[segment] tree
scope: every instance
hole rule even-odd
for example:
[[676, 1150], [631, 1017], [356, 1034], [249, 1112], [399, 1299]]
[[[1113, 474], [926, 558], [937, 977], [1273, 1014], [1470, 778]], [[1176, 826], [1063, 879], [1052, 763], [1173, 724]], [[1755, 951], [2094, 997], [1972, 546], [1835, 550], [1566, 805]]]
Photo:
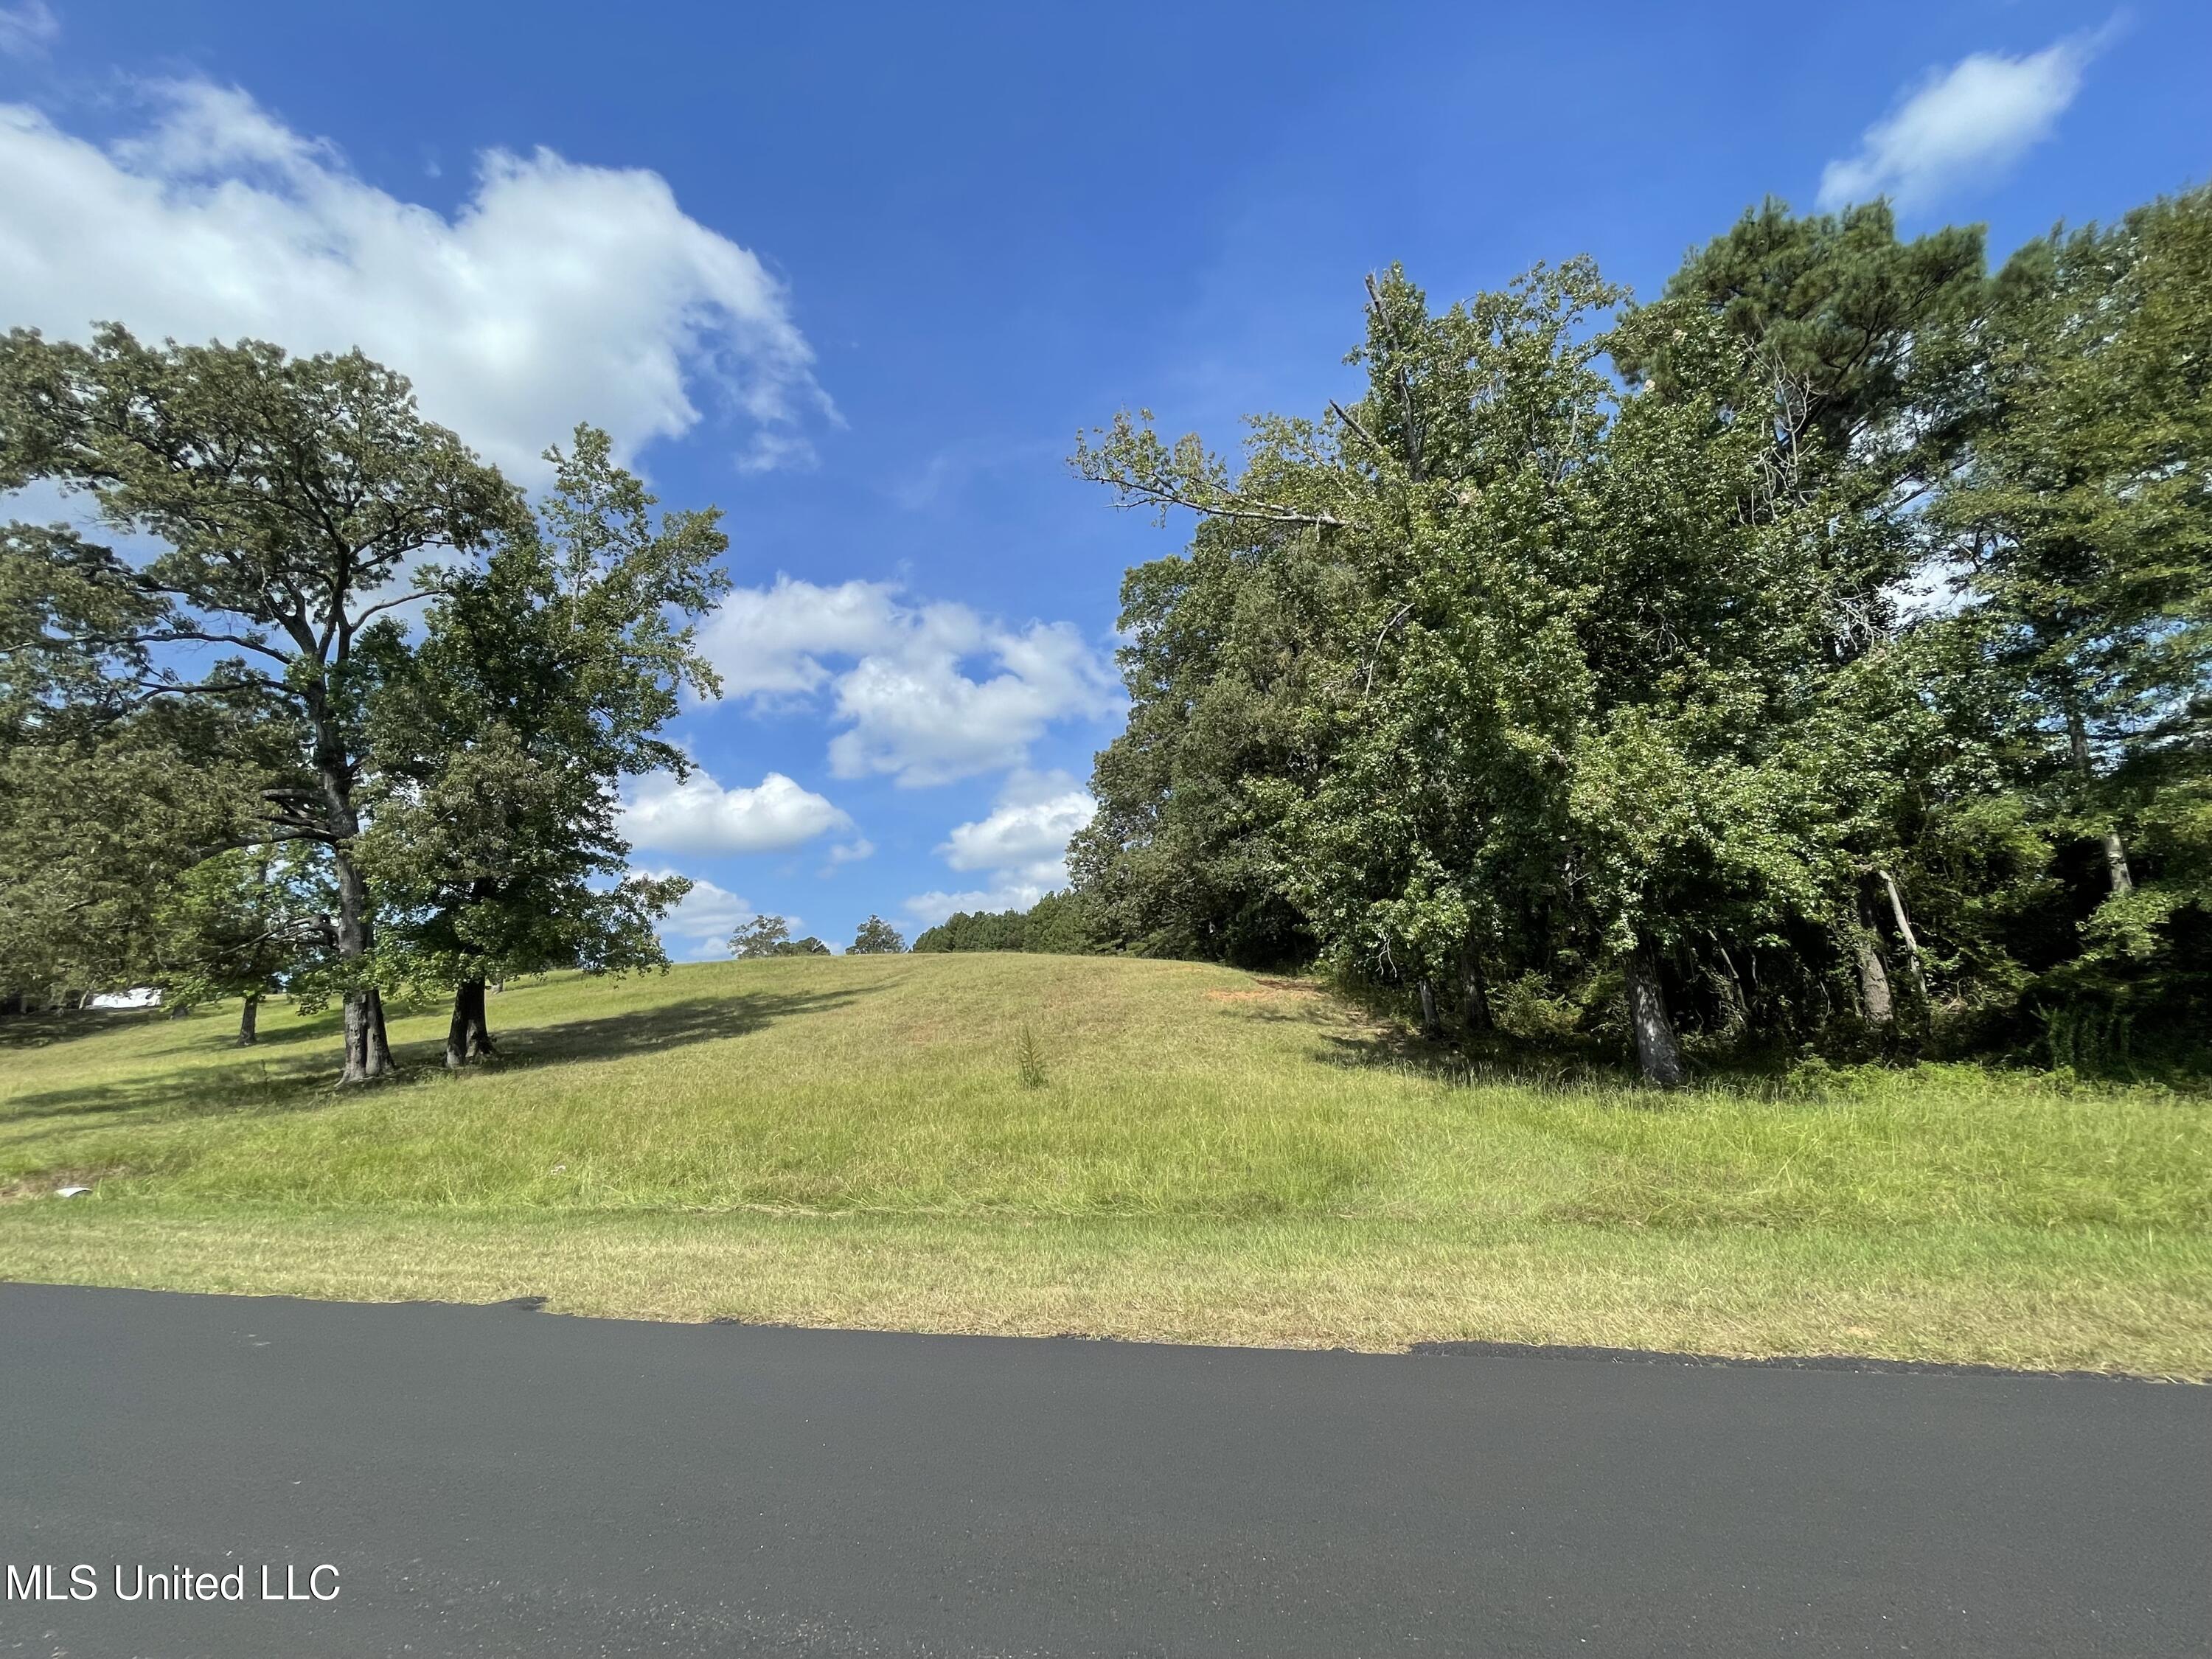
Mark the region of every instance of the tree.
[[[1235, 791], [1256, 805], [1280, 892], [1339, 965], [1419, 991], [1426, 1024], [1439, 1021], [1437, 985], [1457, 982], [1466, 1024], [1483, 1022], [1490, 985], [1535, 972], [1580, 1000], [1607, 994], [1651, 1080], [1678, 1081], [1682, 1062], [1663, 980], [1694, 984], [1735, 953], [1781, 946], [1826, 923], [1836, 878], [1829, 757], [1810, 733], [1869, 567], [1826, 557], [1835, 507], [1810, 465], [1802, 389], [1702, 307], [1680, 299], [1592, 326], [1620, 295], [1577, 260], [1437, 314], [1397, 270], [1369, 285], [1366, 398], [1322, 421], [1257, 420], [1241, 477], [1188, 439], [1170, 446], [1123, 420], [1075, 463], [1127, 501], [1187, 506], [1253, 537], [1255, 568], [1211, 626], [1216, 660], [1264, 662], [1272, 653], [1276, 758]], [[1607, 354], [1656, 367], [1627, 392], [1601, 365]], [[1191, 684], [1172, 681], [1132, 694], [1194, 704]]]
[[905, 952], [907, 947], [903, 937], [890, 924], [872, 914], [860, 926], [853, 944], [848, 948], [848, 955]]
[[197, 865], [162, 893], [145, 967], [131, 977], [162, 989], [165, 1005], [176, 1011], [234, 996], [241, 1000], [238, 1047], [252, 1046], [258, 1040], [258, 1013], [262, 999], [314, 972], [335, 942], [325, 880], [309, 849], [296, 846], [280, 849], [247, 848], [218, 854]]
[[2137, 209], [2116, 225], [2057, 232], [2021, 250], [2000, 273], [1991, 310], [1988, 373], [1992, 406], [1971, 455], [1930, 514], [1965, 566], [1963, 611], [1946, 626], [2014, 696], [2016, 781], [2026, 813], [2060, 846], [2094, 848], [2094, 910], [2082, 918], [2082, 962], [2057, 971], [2055, 992], [2200, 1006], [2212, 973], [2212, 186]]
[[140, 984], [161, 924], [163, 896], [204, 852], [252, 823], [259, 802], [205, 754], [217, 723], [193, 718], [204, 711], [155, 708], [120, 720], [93, 721], [69, 710], [0, 747], [0, 989], [33, 998]]
[[1188, 554], [1133, 568], [1122, 582], [1120, 665], [1132, 698], [1126, 729], [1097, 757], [1091, 787], [1098, 811], [1069, 847], [1070, 871], [1081, 897], [1085, 937], [1073, 948], [1091, 949], [1090, 934], [1139, 954], [1208, 957], [1259, 968], [1308, 959], [1316, 942], [1283, 889], [1282, 807], [1269, 779], [1315, 776], [1330, 729], [1304, 716], [1314, 705], [1310, 675], [1329, 659], [1318, 636], [1342, 607], [1344, 574], [1315, 538], [1284, 526], [1210, 518], [1200, 523]]
[[690, 885], [684, 878], [629, 875], [617, 821], [619, 779], [656, 769], [687, 775], [689, 757], [660, 736], [685, 687], [711, 698], [720, 684], [696, 648], [693, 625], [729, 586], [717, 561], [728, 545], [714, 510], [652, 515], [657, 503], [633, 475], [614, 465], [606, 434], [580, 425], [569, 451], [548, 450], [556, 481], [544, 508], [544, 532], [526, 521], [505, 533], [483, 568], [451, 575], [428, 608], [419, 647], [384, 640], [368, 703], [374, 779], [361, 855], [391, 916], [381, 947], [392, 975], [453, 987], [454, 1000], [446, 1057], [450, 1070], [491, 1051], [485, 981], [563, 967], [615, 972], [666, 966], [656, 926]]
[[[1772, 198], [1689, 257], [1667, 283], [1665, 300], [1705, 310], [1751, 354], [1760, 372], [1746, 384], [1753, 389], [1786, 385], [1796, 400], [1779, 445], [1825, 487], [1847, 518], [1827, 539], [1826, 559], [1859, 564], [1852, 586], [1869, 592], [1907, 573], [1923, 551], [1913, 507], [1952, 472], [1981, 422], [1982, 326], [1986, 307], [1984, 236], [1979, 227], [1948, 227], [1901, 242], [1887, 202], [1857, 204], [1835, 215], [1796, 216]], [[1644, 342], [1620, 341], [1616, 358], [1632, 380], [1663, 374], [1672, 340], [1663, 332]]]
[[[247, 842], [327, 848], [336, 897], [334, 975], [344, 1003], [344, 1082], [368, 1082], [392, 1068], [374, 957], [375, 902], [356, 855], [368, 754], [358, 653], [394, 627], [386, 613], [420, 594], [404, 582], [419, 555], [477, 549], [518, 519], [516, 494], [453, 434], [420, 417], [405, 380], [356, 353], [293, 359], [269, 343], [148, 347], [112, 323], [83, 346], [15, 329], [0, 344], [0, 486], [47, 480], [89, 495], [107, 526], [161, 543], [154, 556], [137, 563], [108, 549], [76, 544], [69, 604], [46, 604], [25, 648], [48, 660], [112, 670], [105, 694], [125, 707], [209, 698], [249, 702], [298, 734], [288, 775], [259, 787], [262, 817]], [[6, 549], [11, 566], [23, 557], [20, 527]]]
[[[0, 529], [0, 988], [32, 998], [128, 985], [141, 970], [162, 892], [210, 847], [252, 832], [270, 755], [239, 699], [212, 695], [187, 702], [142, 702], [128, 678], [144, 670], [146, 653], [130, 635], [149, 616], [148, 603], [100, 580], [107, 556], [70, 531], [15, 525]], [[52, 631], [116, 640], [78, 652], [52, 649]]]
[[781, 915], [757, 915], [738, 927], [730, 941], [730, 947], [738, 959], [746, 960], [762, 958], [787, 953], [787, 947], [791, 944], [788, 921]]
[[1022, 951], [1060, 954], [1088, 954], [1097, 949], [1086, 902], [1071, 893], [1048, 893], [1027, 911], [956, 913], [916, 938], [912, 949], [917, 953], [984, 951]]

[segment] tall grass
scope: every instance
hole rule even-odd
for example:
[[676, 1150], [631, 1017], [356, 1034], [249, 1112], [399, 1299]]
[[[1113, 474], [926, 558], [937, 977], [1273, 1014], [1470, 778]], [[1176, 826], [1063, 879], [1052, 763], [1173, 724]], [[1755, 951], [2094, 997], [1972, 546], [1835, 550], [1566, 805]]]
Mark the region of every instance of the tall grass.
[[1059, 1215], [1516, 1215], [1643, 1226], [2212, 1226], [2212, 1110], [2155, 1089], [2085, 1088], [1958, 1066], [1833, 1073], [1810, 1085], [1710, 1086], [1664, 1096], [1611, 1082], [1465, 1077], [1409, 1063], [1397, 1037], [1309, 985], [1186, 964], [957, 955], [702, 966], [629, 982], [555, 979], [494, 1000], [506, 1060], [456, 1079], [434, 1069], [435, 1016], [394, 1024], [409, 1081], [362, 1093], [332, 1089], [329, 1021], [300, 1022], [261, 1051], [228, 1049], [223, 1010], [170, 1021], [144, 1015], [87, 1036], [0, 1050], [0, 1182], [21, 1191], [67, 1176], [118, 1196], [541, 1208], [764, 1206]]

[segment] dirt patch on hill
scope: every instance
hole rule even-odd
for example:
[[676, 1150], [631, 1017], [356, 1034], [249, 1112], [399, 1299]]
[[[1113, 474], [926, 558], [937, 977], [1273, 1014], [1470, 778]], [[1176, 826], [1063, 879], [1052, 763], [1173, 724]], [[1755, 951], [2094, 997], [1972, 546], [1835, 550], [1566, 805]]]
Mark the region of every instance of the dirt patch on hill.
[[1208, 1000], [1224, 1003], [1280, 1003], [1287, 1001], [1312, 1001], [1322, 996], [1321, 988], [1310, 982], [1293, 980], [1260, 980], [1253, 988], [1210, 990], [1204, 994]]

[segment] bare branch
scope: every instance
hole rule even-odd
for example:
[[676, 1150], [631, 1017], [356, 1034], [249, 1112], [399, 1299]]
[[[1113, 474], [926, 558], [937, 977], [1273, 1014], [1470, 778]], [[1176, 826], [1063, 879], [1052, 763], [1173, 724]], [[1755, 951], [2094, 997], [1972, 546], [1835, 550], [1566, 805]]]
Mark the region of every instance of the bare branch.
[[1237, 520], [1342, 528], [1346, 521], [1328, 514], [1305, 512], [1270, 503], [1251, 502], [1231, 493], [1218, 501], [1206, 501], [1162, 485], [1115, 480], [1114, 486], [1129, 499], [1116, 504], [1127, 507], [1143, 502], [1182, 507], [1209, 517]]
[[1337, 416], [1384, 459], [1393, 459], [1387, 449], [1371, 434], [1363, 424], [1339, 403], [1332, 399], [1328, 406]]
[[1388, 621], [1378, 633], [1368, 660], [1363, 695], [1371, 694], [1373, 679], [1382, 644], [1388, 635], [1408, 618], [1413, 607], [1410, 602], [1404, 605]]
[[1407, 459], [1409, 476], [1417, 483], [1423, 477], [1421, 433], [1415, 413], [1410, 380], [1403, 363], [1404, 346], [1393, 319], [1389, 315], [1372, 272], [1364, 278], [1371, 307], [1390, 340], [1394, 353], [1394, 369], [1401, 399], [1408, 452]]
[[441, 590], [425, 588], [368, 606], [347, 621], [349, 634], [357, 632], [368, 619], [378, 613], [416, 600], [432, 597]]

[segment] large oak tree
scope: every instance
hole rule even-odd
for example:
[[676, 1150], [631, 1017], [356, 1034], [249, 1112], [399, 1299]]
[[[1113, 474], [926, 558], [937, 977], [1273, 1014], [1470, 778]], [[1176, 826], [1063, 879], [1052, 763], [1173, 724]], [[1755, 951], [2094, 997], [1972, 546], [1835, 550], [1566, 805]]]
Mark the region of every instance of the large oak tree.
[[[282, 776], [255, 780], [259, 821], [239, 830], [234, 844], [304, 842], [328, 851], [335, 890], [333, 977], [344, 1001], [344, 1081], [370, 1081], [392, 1066], [374, 960], [375, 903], [356, 854], [366, 755], [366, 700], [356, 656], [383, 614], [419, 596], [417, 564], [425, 556], [480, 549], [522, 513], [517, 493], [453, 434], [420, 416], [405, 379], [356, 352], [295, 359], [270, 343], [149, 346], [112, 323], [85, 343], [51, 341], [19, 328], [0, 341], [0, 487], [46, 482], [88, 498], [102, 524], [135, 542], [120, 550], [72, 542], [71, 590], [58, 596], [27, 577], [9, 577], [3, 590], [16, 598], [8, 641], [15, 653], [49, 663], [52, 684], [99, 675], [106, 705], [125, 711], [205, 698], [254, 704], [289, 725], [298, 741]], [[39, 556], [36, 533], [16, 527], [3, 550], [10, 564]]]

